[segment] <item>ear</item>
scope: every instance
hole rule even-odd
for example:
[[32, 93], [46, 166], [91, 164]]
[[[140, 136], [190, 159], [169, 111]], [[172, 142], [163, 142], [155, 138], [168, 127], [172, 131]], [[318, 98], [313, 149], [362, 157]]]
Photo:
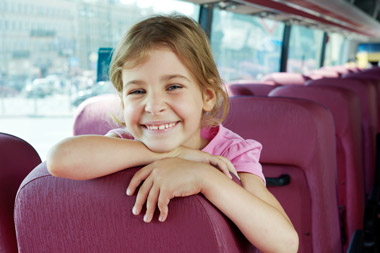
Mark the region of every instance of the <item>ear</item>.
[[207, 112], [210, 112], [214, 107], [216, 103], [216, 94], [214, 90], [210, 88], [206, 88], [203, 92], [202, 94], [203, 98], [203, 110]]

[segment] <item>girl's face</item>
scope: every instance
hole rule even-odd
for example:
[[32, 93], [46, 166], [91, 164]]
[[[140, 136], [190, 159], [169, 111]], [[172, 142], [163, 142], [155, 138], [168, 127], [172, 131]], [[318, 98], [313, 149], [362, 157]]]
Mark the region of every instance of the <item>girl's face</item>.
[[200, 124], [203, 111], [211, 111], [215, 103], [215, 92], [209, 88], [202, 92], [199, 86], [191, 74], [178, 58], [176, 54], [170, 49], [166, 47], [158, 47], [150, 50], [147, 60], [142, 64], [130, 69], [123, 69], [122, 73], [123, 85], [123, 95], [124, 119], [129, 132], [138, 140], [142, 142], [151, 150], [157, 152], [166, 152], [172, 150], [181, 145], [191, 148], [198, 149], [202, 149], [206, 142], [200, 137]]

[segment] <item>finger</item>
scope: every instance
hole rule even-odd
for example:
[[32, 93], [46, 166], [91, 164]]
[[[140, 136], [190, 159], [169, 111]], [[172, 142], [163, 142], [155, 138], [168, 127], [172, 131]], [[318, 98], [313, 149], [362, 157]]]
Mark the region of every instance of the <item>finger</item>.
[[232, 176], [230, 174], [229, 169], [226, 163], [222, 158], [218, 156], [214, 156], [212, 160], [211, 161], [212, 165], [217, 166], [219, 169], [220, 170], [228, 177], [232, 179]]
[[222, 159], [224, 161], [229, 171], [230, 172], [234, 174], [234, 175], [240, 179], [236, 170], [234, 166], [230, 160], [222, 156], [219, 156], [221, 160]]
[[169, 196], [165, 191], [161, 191], [159, 195], [158, 203], [158, 207], [160, 211], [159, 221], [162, 222], [163, 222], [167, 219], [168, 213], [168, 205], [170, 201], [170, 197]]
[[133, 195], [136, 189], [141, 183], [143, 181], [149, 176], [152, 170], [152, 167], [149, 165], [147, 165], [135, 173], [130, 182], [127, 188], [126, 194], [130, 196], [131, 195]]
[[159, 193], [159, 188], [155, 186], [153, 186], [150, 190], [147, 200], [146, 205], [146, 212], [144, 216], [144, 222], [148, 223], [152, 220], [156, 207], [158, 199]]
[[152, 179], [151, 181], [149, 177], [148, 179], [146, 179], [140, 188], [137, 194], [135, 204], [132, 211], [134, 215], [139, 215], [141, 211], [143, 206], [147, 199], [147, 197], [151, 189], [153, 184]]

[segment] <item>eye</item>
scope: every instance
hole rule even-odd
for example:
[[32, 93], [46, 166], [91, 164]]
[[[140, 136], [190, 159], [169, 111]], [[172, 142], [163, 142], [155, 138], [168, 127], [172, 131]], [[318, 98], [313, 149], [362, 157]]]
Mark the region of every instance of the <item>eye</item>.
[[182, 85], [176, 84], [171, 84], [173, 85], [169, 85], [167, 89], [169, 91], [176, 90], [177, 89], [181, 89], [182, 87]]
[[145, 94], [145, 90], [141, 89], [136, 89], [131, 91], [127, 94], [129, 95], [133, 95], [136, 94], [137, 95], [141, 94]]

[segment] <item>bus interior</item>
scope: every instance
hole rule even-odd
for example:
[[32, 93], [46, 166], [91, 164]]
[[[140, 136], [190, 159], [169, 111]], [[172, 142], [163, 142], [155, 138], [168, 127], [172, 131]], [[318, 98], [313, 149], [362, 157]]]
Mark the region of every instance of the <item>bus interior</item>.
[[57, 178], [48, 173], [45, 162], [49, 148], [67, 136], [104, 135], [110, 130], [118, 127], [110, 115], [122, 115], [120, 100], [108, 77], [109, 66], [113, 51], [123, 33], [135, 23], [151, 15], [177, 12], [196, 19], [207, 34], [213, 55], [230, 100], [230, 111], [223, 125], [245, 138], [259, 141], [264, 146], [260, 159], [268, 188], [285, 209], [299, 236], [299, 252], [380, 252], [380, 0], [166, 0], [160, 1], [142, 0], [0, 0], [0, 252], [258, 252], [241, 233], [232, 222], [201, 195], [175, 199], [170, 202], [170, 216], [166, 222], [145, 224], [131, 214], [134, 198], [125, 198], [125, 188], [138, 168], [127, 169], [98, 179], [79, 181]]

